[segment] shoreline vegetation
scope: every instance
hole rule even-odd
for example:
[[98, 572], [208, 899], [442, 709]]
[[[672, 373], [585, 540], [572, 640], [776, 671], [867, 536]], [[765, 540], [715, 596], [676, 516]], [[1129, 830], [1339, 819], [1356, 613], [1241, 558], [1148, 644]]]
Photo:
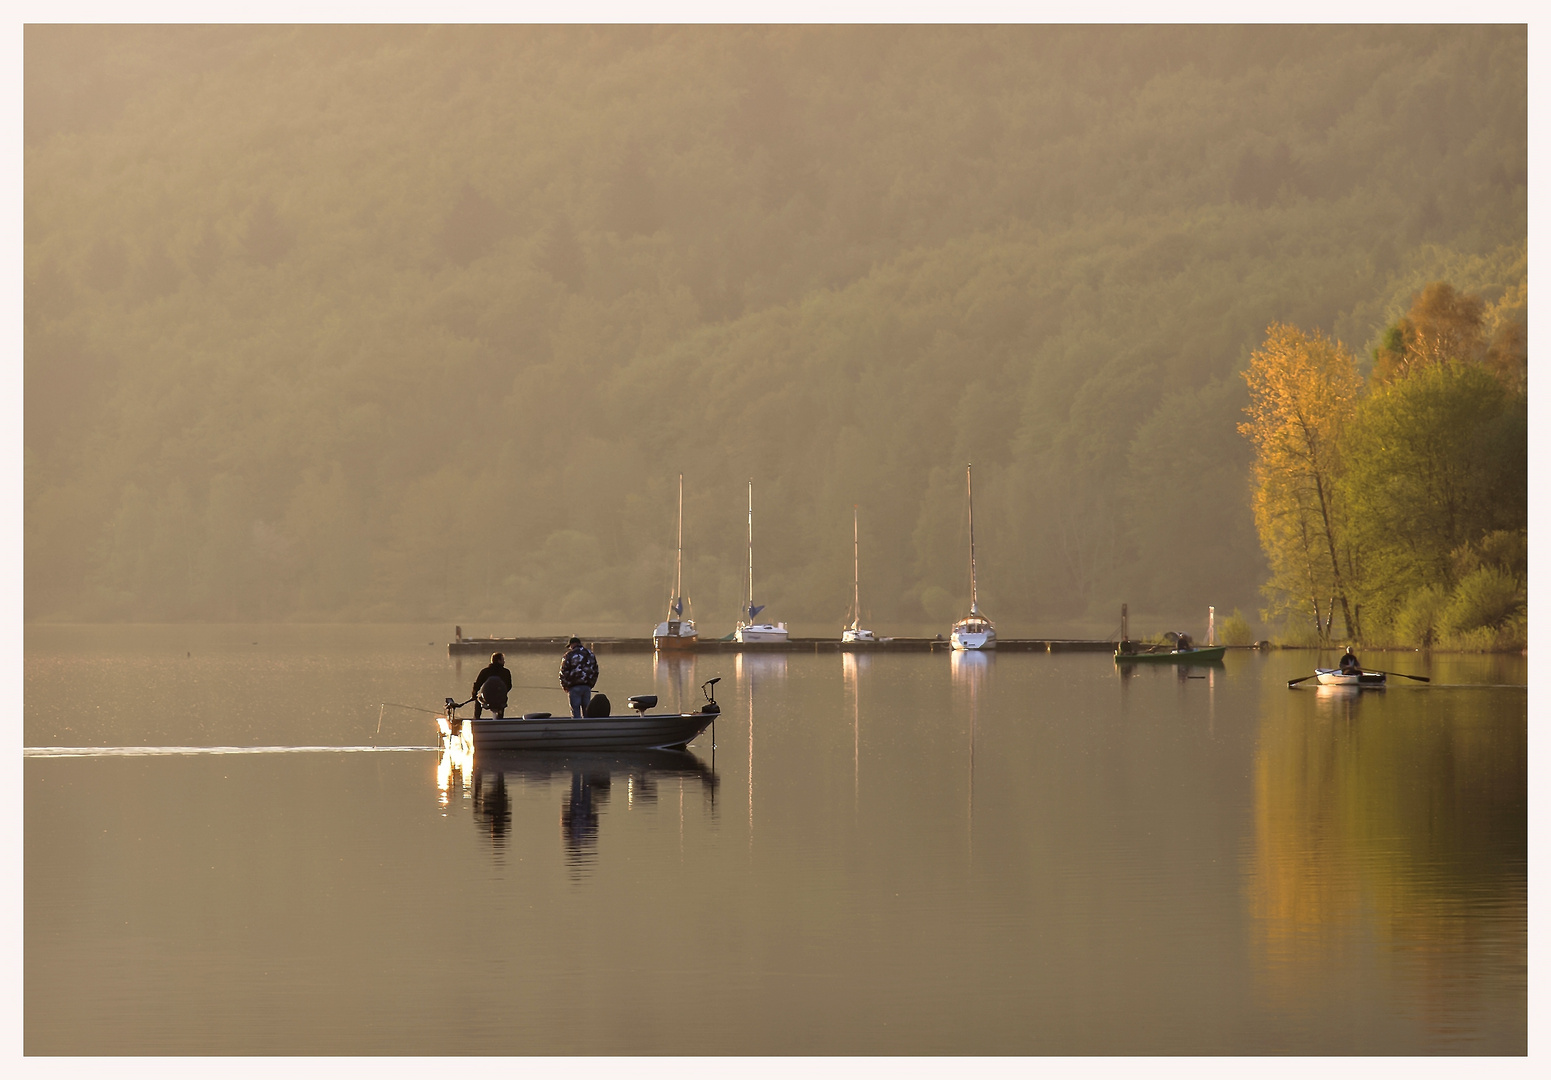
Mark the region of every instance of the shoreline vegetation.
[[1516, 651], [1527, 648], [1527, 278], [1494, 304], [1440, 281], [1426, 285], [1373, 349], [1371, 374], [1364, 380], [1354, 356], [1341, 342], [1285, 324], [1272, 324], [1243, 375], [1252, 397], [1239, 431], [1255, 446], [1253, 507], [1261, 542], [1272, 570], [1262, 618], [1283, 620], [1282, 642], [1323, 647], [1339, 642], [1471, 652]]

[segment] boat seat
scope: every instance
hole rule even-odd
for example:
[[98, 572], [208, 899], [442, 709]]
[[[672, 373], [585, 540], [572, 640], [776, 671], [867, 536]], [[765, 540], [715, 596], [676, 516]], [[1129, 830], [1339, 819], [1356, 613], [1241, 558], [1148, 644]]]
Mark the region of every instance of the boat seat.
[[552, 714], [548, 712], [531, 712], [529, 713], [525, 713], [522, 718], [526, 720], [531, 719], [543, 719], [552, 718]]
[[628, 704], [630, 708], [638, 712], [643, 712], [647, 709], [656, 706], [658, 702], [658, 695], [636, 695], [628, 698]]

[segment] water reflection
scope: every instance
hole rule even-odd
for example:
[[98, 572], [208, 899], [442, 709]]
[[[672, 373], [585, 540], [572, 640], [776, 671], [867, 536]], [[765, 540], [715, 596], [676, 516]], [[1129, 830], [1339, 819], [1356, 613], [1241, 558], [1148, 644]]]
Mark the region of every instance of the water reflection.
[[748, 737], [747, 780], [747, 814], [749, 845], [753, 844], [755, 776], [754, 763], [755, 731], [755, 701], [759, 687], [786, 682], [789, 659], [785, 653], [759, 653], [739, 652], [734, 659], [734, 671], [740, 688], [745, 695]]
[[967, 697], [968, 710], [968, 766], [966, 823], [968, 856], [973, 859], [974, 810], [975, 802], [975, 757], [981, 700], [988, 684], [994, 661], [995, 652], [957, 651], [950, 652], [950, 673], [953, 686]]
[[653, 668], [654, 682], [658, 688], [660, 704], [675, 712], [697, 711], [700, 707], [700, 700], [697, 693], [698, 685], [696, 677], [696, 656], [692, 653], [685, 655], [657, 652], [653, 658]]
[[1504, 985], [1522, 984], [1527, 963], [1527, 894], [1526, 759], [1522, 720], [1467, 695], [1322, 687], [1312, 693], [1281, 690], [1263, 708], [1254, 767], [1254, 845], [1247, 882], [1257, 982], [1270, 1007], [1285, 1011], [1318, 999], [1346, 1008], [1368, 1008], [1356, 978], [1378, 962], [1394, 965], [1403, 985], [1401, 1007], [1420, 1021], [1431, 1051], [1470, 1051], [1488, 1034], [1481, 1020], [1495, 1010]]
[[629, 806], [657, 804], [659, 783], [665, 778], [698, 781], [707, 811], [714, 817], [718, 779], [713, 769], [691, 752], [670, 750], [594, 752], [556, 751], [531, 751], [473, 754], [459, 751], [456, 742], [444, 750], [438, 773], [442, 803], [447, 805], [452, 788], [461, 785], [464, 797], [470, 801], [475, 825], [489, 839], [493, 855], [502, 856], [512, 828], [516, 804], [511, 789], [537, 785], [547, 790], [556, 780], [569, 781], [560, 806], [560, 833], [566, 860], [574, 878], [582, 877], [596, 864], [601, 817], [617, 784], [623, 786]]
[[868, 654], [855, 652], [841, 652], [843, 683], [853, 726], [853, 809], [859, 808], [859, 747], [861, 683], [870, 667], [872, 659]]

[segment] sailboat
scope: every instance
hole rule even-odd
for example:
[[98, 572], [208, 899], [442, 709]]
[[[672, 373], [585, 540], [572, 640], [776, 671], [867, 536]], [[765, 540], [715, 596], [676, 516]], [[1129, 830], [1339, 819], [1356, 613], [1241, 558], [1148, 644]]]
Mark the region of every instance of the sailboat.
[[670, 599], [666, 619], [657, 626], [653, 633], [654, 645], [657, 651], [687, 651], [693, 649], [698, 639], [694, 620], [684, 617], [688, 603], [682, 592], [682, 531], [683, 492], [682, 473], [679, 479], [678, 535], [677, 546], [675, 586], [673, 595]]
[[788, 632], [785, 624], [757, 623], [753, 621], [765, 606], [753, 603], [752, 538], [752, 480], [750, 480], [748, 490], [748, 572], [744, 602], [739, 621], [734, 632], [734, 640], [741, 643], [767, 643], [788, 641]]
[[842, 643], [875, 643], [878, 639], [872, 630], [860, 627], [859, 579], [859, 537], [857, 508], [854, 504], [853, 511], [854, 596], [852, 608], [853, 617], [849, 625], [843, 630]]
[[969, 512], [971, 593], [971, 605], [968, 615], [954, 624], [950, 636], [951, 649], [956, 650], [991, 650], [996, 648], [996, 637], [993, 624], [978, 608], [973, 522], [973, 505], [971, 465], [966, 465], [966, 472]]

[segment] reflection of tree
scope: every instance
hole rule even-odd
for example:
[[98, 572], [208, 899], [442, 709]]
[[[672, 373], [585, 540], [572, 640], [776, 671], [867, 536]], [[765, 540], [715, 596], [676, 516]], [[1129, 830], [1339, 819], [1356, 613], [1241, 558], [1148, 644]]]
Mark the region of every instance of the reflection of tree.
[[1353, 979], [1376, 949], [1401, 977], [1403, 990], [1418, 994], [1422, 1023], [1440, 1044], [1463, 1030], [1480, 1030], [1461, 1019], [1489, 1005], [1484, 996], [1525, 978], [1527, 913], [1524, 726], [1493, 715], [1490, 705], [1450, 702], [1426, 711], [1392, 691], [1389, 699], [1352, 695], [1336, 700], [1300, 698], [1296, 707], [1266, 709], [1255, 766], [1255, 849], [1247, 888], [1261, 986], [1281, 1008], [1352, 992]]

